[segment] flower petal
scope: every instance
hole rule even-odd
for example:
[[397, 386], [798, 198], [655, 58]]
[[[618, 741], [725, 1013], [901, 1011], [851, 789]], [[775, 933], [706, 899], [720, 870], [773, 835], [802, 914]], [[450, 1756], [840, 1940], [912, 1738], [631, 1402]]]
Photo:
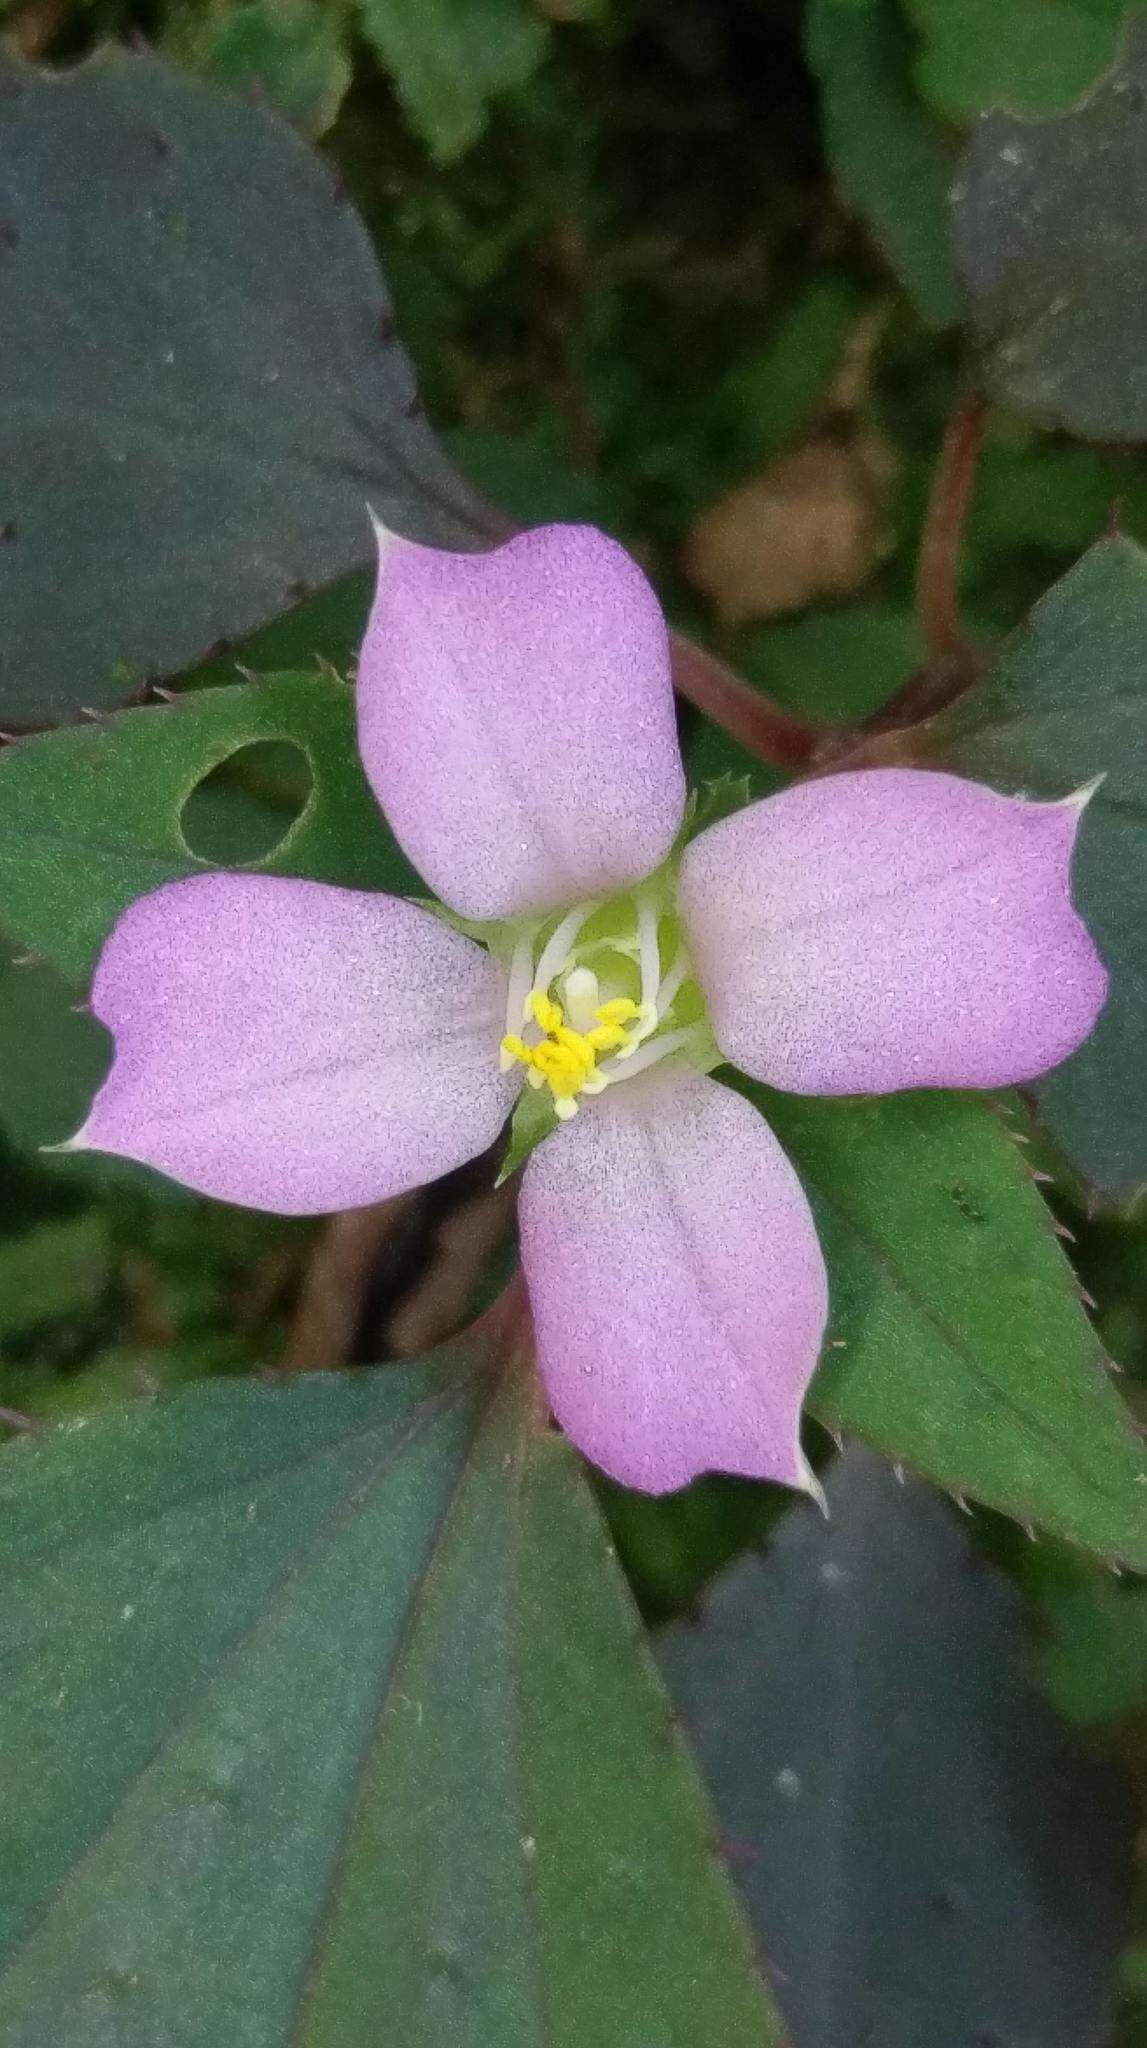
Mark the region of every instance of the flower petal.
[[475, 919], [502, 919], [612, 892], [649, 873], [667, 855], [683, 816], [684, 784], [677, 743], [666, 630], [656, 597], [639, 568], [617, 544], [591, 528], [554, 525], [523, 534], [492, 552], [469, 555], [437, 551], [380, 532], [379, 581], [359, 665], [358, 704], [360, 746], [366, 773], [400, 843], [432, 889], [457, 912]]
[[813, 1219], [796, 1175], [761, 1116], [743, 1099], [707, 1077], [665, 1069], [610, 1089], [539, 1146], [526, 1165], [520, 1199], [521, 1245], [542, 1374], [553, 1411], [570, 1437], [588, 1457], [622, 1483], [656, 1493], [675, 1489], [708, 1468], [771, 1479], [804, 1489], [814, 1486], [799, 1445], [802, 1396], [816, 1364], [827, 1313], [827, 1282]]
[[685, 853], [679, 903], [719, 1046], [744, 1071], [783, 1090], [819, 1094], [886, 1092], [918, 1086], [992, 1087], [1034, 1077], [1066, 1058], [1090, 1033], [1105, 999], [1106, 972], [1070, 898], [1070, 863], [1082, 802], [1036, 803], [1005, 797], [977, 783], [930, 771], [889, 769], [847, 773], [794, 786], [702, 832]]
[[365, 1204], [433, 1179], [481, 1152], [497, 1135], [515, 1095], [514, 1079], [498, 1073], [504, 980], [488, 954], [423, 910], [400, 900], [302, 881], [236, 874], [209, 874], [170, 884], [130, 906], [107, 942], [95, 976], [91, 1004], [117, 1040], [114, 1064], [73, 1147], [95, 1148], [134, 1157], [213, 1197], [281, 1213], [318, 1213]]

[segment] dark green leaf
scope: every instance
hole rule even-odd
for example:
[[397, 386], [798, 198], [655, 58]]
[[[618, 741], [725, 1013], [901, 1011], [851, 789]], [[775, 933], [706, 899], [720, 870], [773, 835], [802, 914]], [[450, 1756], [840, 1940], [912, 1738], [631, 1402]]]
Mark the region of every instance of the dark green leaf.
[[624, 502], [599, 475], [574, 465], [560, 422], [547, 413], [531, 426], [511, 433], [473, 425], [454, 428], [443, 435], [444, 445], [466, 475], [510, 519], [527, 526], [553, 521], [583, 522], [614, 530], [624, 525]]
[[840, 366], [849, 335], [864, 310], [864, 300], [855, 290], [835, 279], [817, 279], [790, 307], [767, 344], [737, 358], [729, 372], [709, 397], [706, 409], [713, 426], [730, 442], [738, 475], [749, 466], [762, 467], [807, 429]]
[[370, 557], [366, 500], [396, 529], [441, 545], [471, 545], [487, 517], [419, 418], [410, 367], [395, 340], [385, 290], [364, 230], [325, 166], [275, 117], [138, 53], [109, 48], [75, 69], [49, 75], [0, 59], [0, 351], [6, 371], [0, 424], [0, 591], [6, 631], [0, 655], [0, 705], [5, 723], [31, 725], [126, 700], [149, 675], [182, 669], [219, 639], [249, 632], [313, 585], [327, 582]]
[[1060, 799], [1098, 774], [1106, 776], [1084, 816], [1075, 864], [1075, 898], [1112, 975], [1108, 1003], [1090, 1040], [1068, 1063], [1034, 1086], [1042, 1112], [1075, 1164], [1110, 1194], [1128, 1193], [1147, 1179], [1147, 793], [1147, 553], [1122, 537], [1100, 543], [1041, 601], [987, 678], [919, 737], [926, 756], [1010, 791]]
[[457, 1356], [421, 1366], [269, 1386], [218, 1383], [159, 1406], [129, 1407], [10, 1448], [0, 1461], [5, 1594], [0, 1620], [9, 1669], [0, 1721], [5, 1762], [22, 1792], [8, 1814], [0, 1972], [0, 2033], [11, 2048], [177, 2048], [370, 2048], [391, 2040], [405, 2048], [618, 2048], [768, 2048], [777, 2038], [733, 1903], [710, 1857], [708, 1815], [676, 1739], [603, 1529], [575, 1460], [558, 1438], [537, 1430], [529, 1384], [502, 1386]]
[[714, 1792], [734, 1874], [777, 1977], [779, 1999], [801, 2048], [974, 2048], [1104, 2048], [1109, 2038], [1112, 1976], [1129, 1905], [1134, 1820], [1129, 1788], [1062, 1730], [1024, 1672], [1023, 1617], [1012, 1589], [978, 1558], [962, 1528], [921, 1485], [898, 1486], [876, 1459], [853, 1448], [827, 1476], [828, 1522], [809, 1510], [788, 1516], [763, 1559], [747, 1558], [713, 1588], [697, 1625], [676, 1628], [663, 1639], [663, 1666]]
[[923, 41], [915, 71], [921, 90], [943, 116], [956, 121], [970, 121], [999, 107], [1023, 116], [1062, 114], [1076, 104], [1115, 60], [1131, 0], [906, 0], [906, 7]]
[[360, 0], [363, 31], [390, 72], [410, 119], [440, 163], [453, 160], [475, 141], [485, 126], [492, 100], [529, 80], [546, 51], [548, 30], [540, 10], [525, 0], [417, 0]]
[[82, 978], [115, 919], [136, 896], [209, 865], [191, 855], [180, 830], [181, 811], [191, 791], [216, 766], [251, 741], [291, 741], [306, 755], [313, 779], [310, 797], [276, 849], [255, 867], [263, 871], [303, 875], [351, 887], [406, 890], [419, 885], [388, 830], [364, 779], [357, 753], [351, 692], [336, 676], [279, 676], [182, 697], [170, 706], [120, 713], [98, 723], [22, 740], [0, 755], [0, 916], [32, 951], [46, 956], [68, 976]]
[[859, 1435], [892, 1458], [908, 1462], [955, 1494], [965, 1494], [1115, 1560], [1147, 1567], [1147, 1455], [1106, 1372], [1104, 1355], [1078, 1300], [1076, 1283], [1052, 1233], [1048, 1213], [1002, 1120], [975, 1097], [930, 1092], [861, 1101], [784, 1097], [744, 1084], [774, 1127], [812, 1199], [829, 1269], [831, 1298], [830, 1344], [810, 1397], [811, 1411], [827, 1426]]
[[33, 1329], [39, 1323], [90, 1313], [107, 1287], [111, 1268], [107, 1215], [95, 1207], [62, 1221], [44, 1223], [17, 1236], [0, 1239], [0, 1339]]
[[848, 4], [848, 0], [812, 0], [807, 33], [810, 64], [820, 79], [826, 148], [844, 197], [862, 217], [927, 324], [943, 329], [960, 316], [960, 297], [950, 255], [947, 200], [952, 165], [949, 147], [913, 91], [909, 68], [912, 44], [893, 0], [869, 0], [869, 4]]
[[215, 652], [180, 677], [180, 688], [215, 687], [234, 683], [238, 666], [259, 674], [311, 668], [317, 660], [346, 673], [357, 656], [369, 610], [373, 584], [371, 571], [355, 571], [305, 598], [238, 643]]
[[238, 5], [203, 12], [192, 8], [175, 15], [175, 28], [165, 40], [171, 54], [233, 90], [267, 100], [305, 134], [318, 138], [332, 125], [351, 82], [352, 70], [341, 11], [321, 0], [241, 0]]
[[843, 605], [761, 627], [743, 635], [736, 666], [785, 708], [817, 721], [835, 723], [858, 722], [874, 713], [912, 673], [922, 659], [917, 626], [910, 610], [879, 603]]
[[[55, 1146], [80, 1127], [110, 1061], [111, 1037], [76, 1001], [76, 990], [45, 962], [9, 966], [9, 957], [23, 958], [0, 929], [0, 1131], [16, 1152], [36, 1152], [43, 1146]], [[139, 1164], [94, 1152], [42, 1154], [35, 1166], [54, 1180], [80, 1182], [91, 1188], [118, 1192], [131, 1185], [168, 1204], [190, 1201], [186, 1191]]]
[[1117, 71], [1076, 112], [1038, 124], [996, 114], [979, 125], [967, 146], [954, 192], [956, 258], [970, 292], [984, 383], [994, 399], [1041, 422], [1098, 440], [1147, 438], [1147, 350], [1144, 346], [1143, 306], [1147, 288], [1147, 238], [1142, 197], [1147, 181], [1147, 31], [1140, 27]]
[[[76, 993], [49, 966], [34, 964], [11, 966], [8, 960], [19, 951], [0, 932], [0, 1126], [20, 1149], [32, 1149], [67, 1136], [80, 1125], [107, 1064], [108, 1037], [93, 1018], [75, 1012]], [[54, 1168], [71, 1172], [71, 1157], [52, 1162]]]
[[1147, 1586], [1140, 1580], [1117, 1578], [1088, 1567], [1075, 1556], [1055, 1554], [1045, 1562], [1037, 1551], [1024, 1586], [1037, 1603], [1039, 1626], [1039, 1667], [1041, 1679], [1060, 1712], [1085, 1724], [1119, 1721], [1131, 1715], [1147, 1713]]

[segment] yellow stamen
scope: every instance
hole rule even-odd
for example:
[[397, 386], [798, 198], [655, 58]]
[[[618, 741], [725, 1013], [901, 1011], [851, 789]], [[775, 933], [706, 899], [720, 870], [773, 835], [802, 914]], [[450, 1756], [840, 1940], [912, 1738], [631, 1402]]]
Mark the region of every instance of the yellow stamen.
[[508, 1034], [501, 1040], [501, 1051], [512, 1062], [520, 1062], [528, 1068], [533, 1065], [533, 1054], [531, 1050], [520, 1037], [513, 1034]]
[[625, 1025], [638, 1017], [640, 1006], [630, 998], [620, 997], [608, 1001], [597, 1008], [595, 1015], [598, 1023], [604, 1026]]
[[600, 1025], [585, 1034], [585, 1041], [595, 1054], [612, 1051], [625, 1044], [627, 1035], [620, 1025]]
[[535, 989], [526, 1002], [527, 1015], [545, 1035], [537, 1045], [531, 1046], [517, 1033], [506, 1033], [500, 1044], [504, 1071], [517, 1062], [525, 1066], [527, 1082], [534, 1088], [548, 1086], [554, 1099], [554, 1110], [563, 1121], [575, 1115], [579, 1094], [600, 1092], [610, 1078], [597, 1072], [598, 1055], [615, 1053], [623, 1059], [640, 1041], [646, 1021], [644, 1008], [626, 996], [612, 999], [594, 1009], [595, 1027], [582, 1033], [566, 1023], [562, 1005]]
[[534, 991], [529, 998], [529, 1011], [533, 1019], [543, 1032], [551, 1033], [564, 1024], [564, 1016], [561, 1006], [541, 993]]

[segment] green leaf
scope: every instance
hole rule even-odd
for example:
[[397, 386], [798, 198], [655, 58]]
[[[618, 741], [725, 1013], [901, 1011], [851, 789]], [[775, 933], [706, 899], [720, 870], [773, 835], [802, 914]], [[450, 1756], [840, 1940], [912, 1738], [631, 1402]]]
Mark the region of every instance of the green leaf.
[[171, 54], [236, 92], [265, 98], [307, 136], [319, 137], [333, 124], [351, 82], [352, 70], [340, 9], [321, 0], [240, 0], [240, 4], [206, 12], [188, 9], [183, 19], [177, 14], [165, 40]]
[[1147, 1712], [1147, 1585], [1089, 1569], [1076, 1557], [1057, 1554], [1042, 1569], [1038, 1556], [1024, 1582], [1037, 1604], [1039, 1668], [1042, 1681], [1061, 1714], [1087, 1725], [1112, 1722]]
[[17, 2048], [86, 2048], [95, 2038], [147, 2048], [334, 2048], [443, 2048], [447, 2039], [492, 2048], [767, 2048], [778, 2039], [733, 1901], [711, 1858], [709, 1822], [577, 1460], [554, 1434], [538, 1430], [529, 1383], [504, 1384], [456, 1354], [411, 1368], [314, 1377], [282, 1387], [220, 1382], [159, 1405], [131, 1406], [11, 1447], [0, 1458], [4, 1595], [0, 1629], [9, 1657], [0, 1740], [21, 1797], [8, 1814], [0, 1972], [0, 2035]]
[[999, 1116], [972, 1096], [927, 1092], [864, 1100], [785, 1097], [745, 1083], [790, 1156], [812, 1201], [829, 1269], [831, 1314], [828, 1349], [810, 1396], [811, 1412], [829, 1428], [853, 1433], [947, 1487], [1112, 1559], [1147, 1566], [1147, 1455], [1105, 1370], [1106, 1360], [1077, 1297], [1076, 1283], [1051, 1231], [1047, 1210]]
[[784, 707], [821, 723], [857, 723], [875, 712], [921, 663], [922, 654], [916, 622], [909, 609], [871, 602], [835, 607], [776, 622], [744, 634], [737, 652], [736, 667]]
[[499, 1168], [496, 1185], [501, 1186], [523, 1166], [536, 1146], [555, 1131], [558, 1121], [553, 1106], [553, 1099], [547, 1090], [523, 1087], [518, 1095], [511, 1117], [509, 1142]]
[[953, 196], [956, 259], [970, 293], [982, 382], [994, 400], [1044, 424], [1100, 441], [1147, 438], [1147, 356], [1143, 335], [1143, 307], [1147, 286], [1147, 235], [1141, 197], [1147, 177], [1147, 126], [1142, 113], [1147, 85], [1147, 25], [1139, 25], [1117, 70], [1077, 111], [1046, 123], [995, 115], [977, 126], [965, 152]]
[[276, 849], [253, 867], [258, 871], [306, 876], [350, 887], [408, 890], [418, 886], [364, 780], [357, 753], [351, 692], [335, 675], [322, 674], [269, 677], [231, 688], [198, 692], [168, 706], [121, 713], [100, 722], [17, 742], [0, 757], [0, 916], [31, 950], [48, 958], [67, 976], [81, 979], [114, 921], [136, 896], [210, 865], [191, 854], [180, 830], [181, 811], [192, 790], [213, 769], [250, 741], [292, 742], [305, 754], [313, 777], [311, 795]]
[[865, 301], [855, 289], [835, 278], [818, 278], [810, 284], [787, 310], [767, 344], [738, 357], [706, 402], [707, 425], [731, 446], [730, 477], [763, 465], [806, 431], [838, 368], [849, 337], [864, 309]]
[[826, 1474], [828, 1520], [807, 1509], [787, 1516], [763, 1557], [747, 1557], [713, 1587], [698, 1617], [662, 1637], [661, 1664], [714, 1795], [723, 1834], [737, 1849], [730, 1865], [770, 1963], [794, 2041], [816, 2048], [974, 2048], [1099, 2048], [1109, 2040], [1112, 1977], [1130, 1902], [1135, 1815], [1128, 1785], [1060, 1724], [1030, 1680], [1023, 1612], [1012, 1588], [977, 1555], [964, 1522], [915, 1481], [900, 1487], [877, 1459], [854, 1446]]
[[0, 583], [6, 624], [0, 672], [2, 724], [28, 727], [126, 701], [149, 676], [180, 671], [221, 639], [248, 633], [310, 589], [367, 562], [371, 552], [366, 500], [395, 529], [435, 544], [467, 547], [488, 528], [489, 513], [462, 482], [420, 416], [410, 366], [395, 339], [386, 291], [365, 232], [328, 168], [276, 117], [141, 53], [110, 47], [73, 69], [40, 72], [0, 55], [0, 351], [7, 369], [0, 423]]
[[546, 412], [537, 420], [510, 433], [487, 426], [466, 425], [453, 428], [443, 434], [443, 445], [474, 485], [511, 520], [523, 526], [565, 521], [591, 524], [615, 532], [624, 525], [624, 503], [616, 489], [612, 493], [606, 479], [573, 463], [561, 422]]
[[361, 645], [374, 585], [373, 571], [355, 571], [299, 601], [250, 635], [215, 652], [180, 676], [180, 688], [198, 689], [233, 684], [238, 666], [260, 674], [309, 669], [318, 660], [342, 673], [348, 671]]
[[1047, 116], [1065, 112], [1086, 94], [1115, 59], [1131, 7], [1128, 0], [905, 0], [906, 8], [923, 41], [915, 72], [922, 92], [945, 118], [967, 122], [1000, 107], [1020, 116]]
[[[16, 1152], [37, 1153], [44, 1146], [54, 1146], [78, 1129], [107, 1070], [111, 1048], [110, 1034], [76, 1002], [76, 990], [45, 962], [9, 966], [10, 956], [24, 957], [0, 929], [0, 1130]], [[131, 1185], [167, 1205], [188, 1203], [193, 1198], [175, 1183], [138, 1164], [93, 1151], [43, 1154], [35, 1160], [36, 1171], [62, 1182], [70, 1181], [118, 1196]]]
[[[107, 1064], [106, 1035], [93, 1018], [75, 1012], [75, 992], [50, 967], [34, 964], [11, 966], [8, 959], [19, 950], [0, 933], [0, 1126], [20, 1149], [31, 1149], [63, 1138], [80, 1125]], [[52, 1161], [52, 1167], [71, 1172], [71, 1155]]]
[[845, 198], [865, 222], [926, 324], [940, 329], [960, 318], [961, 300], [950, 254], [947, 197], [952, 165], [950, 148], [913, 91], [909, 68], [911, 43], [893, 0], [870, 0], [864, 5], [844, 4], [844, 0], [812, 0], [807, 27], [808, 61], [820, 80], [825, 141], [830, 163]]
[[1052, 1132], [1079, 1168], [1109, 1194], [1127, 1194], [1147, 1179], [1147, 834], [1147, 678], [1143, 664], [1147, 632], [1147, 552], [1119, 537], [1099, 543], [1042, 600], [985, 681], [922, 732], [918, 744], [926, 757], [1010, 791], [1060, 799], [1099, 774], [1105, 775], [1083, 819], [1074, 867], [1074, 896], [1112, 975], [1108, 1001], [1092, 1037], [1070, 1061], [1033, 1087]]
[[45, 1223], [14, 1237], [0, 1239], [0, 1339], [33, 1330], [38, 1324], [91, 1313], [106, 1289], [112, 1268], [107, 1216], [94, 1207], [64, 1221]]
[[751, 800], [752, 791], [749, 775], [727, 771], [714, 778], [700, 781], [690, 789], [686, 802], [684, 819], [675, 846], [681, 849], [704, 831], [744, 808]]
[[389, 71], [412, 123], [441, 164], [455, 159], [481, 134], [496, 98], [527, 83], [546, 53], [549, 27], [529, 0], [422, 0], [414, 7], [406, 0], [360, 0], [363, 32]]

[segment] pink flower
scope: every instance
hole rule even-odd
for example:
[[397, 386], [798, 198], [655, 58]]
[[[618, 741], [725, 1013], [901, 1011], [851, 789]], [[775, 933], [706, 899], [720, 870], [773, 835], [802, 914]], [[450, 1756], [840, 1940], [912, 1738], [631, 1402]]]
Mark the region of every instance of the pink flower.
[[91, 999], [117, 1040], [114, 1065], [75, 1144], [128, 1155], [220, 1199], [293, 1214], [365, 1204], [440, 1176], [493, 1144], [513, 1108], [545, 1132], [521, 1175], [521, 1248], [543, 1378], [554, 1413], [583, 1452], [621, 1481], [658, 1493], [712, 1467], [808, 1487], [798, 1421], [827, 1320], [827, 1282], [810, 1210], [794, 1172], [760, 1114], [709, 1074], [724, 1059], [775, 1088], [830, 1094], [930, 1086], [991, 1087], [1034, 1077], [1064, 1059], [1090, 1032], [1105, 997], [1106, 973], [1069, 897], [1069, 866], [1083, 801], [1028, 803], [940, 773], [881, 769], [802, 783], [709, 827], [680, 850], [686, 795], [675, 730], [666, 632], [653, 590], [621, 548], [589, 528], [544, 527], [484, 556], [449, 555], [381, 535], [379, 583], [359, 666], [359, 728], [364, 769], [400, 843], [450, 912], [305, 881], [226, 872], [176, 882], [134, 903], [109, 937]]

